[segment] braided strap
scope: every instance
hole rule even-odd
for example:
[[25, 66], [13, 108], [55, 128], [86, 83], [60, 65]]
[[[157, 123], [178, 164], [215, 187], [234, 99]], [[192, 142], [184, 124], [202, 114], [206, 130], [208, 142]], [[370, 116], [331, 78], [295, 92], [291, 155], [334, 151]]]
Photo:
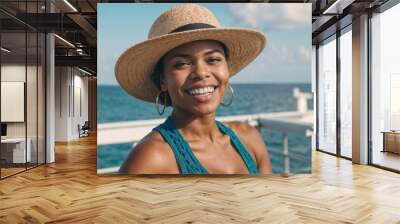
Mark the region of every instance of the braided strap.
[[[173, 152], [181, 174], [209, 174], [208, 172], [194, 154], [189, 144], [180, 133], [173, 123], [170, 116], [166, 121], [153, 129], [154, 131], [158, 131], [163, 137], [170, 146]], [[236, 134], [229, 128], [217, 120], [216, 123], [221, 132], [229, 136], [234, 146], [235, 150], [239, 153], [246, 165], [251, 175], [258, 175], [259, 173], [256, 164], [253, 159], [249, 153], [240, 141]]]
[[167, 142], [170, 146], [173, 152], [181, 174], [208, 174], [208, 171], [204, 168], [200, 162], [195, 156], [192, 150], [189, 145], [184, 139], [169, 117], [168, 117], [166, 121], [162, 124], [153, 129], [159, 132]]
[[236, 151], [240, 154], [246, 165], [251, 175], [258, 175], [259, 173], [256, 164], [253, 159], [249, 153], [240, 141], [236, 134], [231, 129], [226, 126], [221, 123], [223, 122], [216, 121], [218, 126], [223, 133], [229, 136], [231, 140], [235, 147]]

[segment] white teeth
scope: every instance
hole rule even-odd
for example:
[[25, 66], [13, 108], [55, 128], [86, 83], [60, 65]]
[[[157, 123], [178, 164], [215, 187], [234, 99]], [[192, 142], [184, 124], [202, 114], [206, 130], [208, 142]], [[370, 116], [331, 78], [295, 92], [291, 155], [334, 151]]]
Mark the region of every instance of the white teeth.
[[197, 88], [199, 89], [193, 89], [188, 91], [190, 95], [206, 95], [213, 92], [215, 88], [211, 86], [207, 86], [209, 87]]

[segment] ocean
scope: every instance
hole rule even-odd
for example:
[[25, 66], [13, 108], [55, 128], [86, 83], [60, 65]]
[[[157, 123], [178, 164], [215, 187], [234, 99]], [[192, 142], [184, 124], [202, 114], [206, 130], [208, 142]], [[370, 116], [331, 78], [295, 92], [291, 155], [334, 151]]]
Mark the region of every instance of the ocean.
[[[303, 92], [311, 92], [311, 84], [232, 84], [235, 94], [235, 100], [230, 107], [218, 107], [217, 116], [237, 115], [248, 114], [274, 112], [296, 111], [296, 102], [293, 96], [293, 89], [298, 88]], [[144, 102], [131, 97], [118, 86], [114, 86], [98, 85], [98, 123], [105, 123], [123, 121], [142, 120], [160, 118], [155, 108], [154, 104]], [[311, 173], [311, 138], [302, 135], [288, 134], [289, 140], [289, 147], [290, 169], [291, 173]], [[110, 145], [99, 146], [97, 150], [97, 169], [120, 166], [131, 149], [131, 144], [114, 144]], [[282, 173], [284, 168], [284, 158], [282, 152], [282, 133], [274, 130], [261, 129], [261, 133], [267, 146], [270, 158], [272, 169], [274, 173]], [[313, 101], [311, 98], [308, 102], [309, 109], [313, 110]], [[170, 115], [171, 109], [167, 109], [162, 117]]]

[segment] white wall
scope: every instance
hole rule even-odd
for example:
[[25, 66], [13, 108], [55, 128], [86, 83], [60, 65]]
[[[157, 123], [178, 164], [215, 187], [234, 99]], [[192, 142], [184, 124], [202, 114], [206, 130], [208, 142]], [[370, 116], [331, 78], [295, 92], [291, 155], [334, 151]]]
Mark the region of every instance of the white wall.
[[[17, 64], [3, 64], [1, 67], [1, 81], [8, 82], [6, 81], [13, 82], [26, 82], [25, 77], [27, 72], [29, 74], [36, 73], [36, 67], [32, 66], [25, 66], [25, 64], [21, 65]], [[7, 137], [25, 137], [26, 127], [26, 122], [7, 122]], [[27, 113], [27, 117], [29, 124], [28, 124], [28, 137], [33, 137], [29, 135], [29, 134], [33, 132], [32, 130], [36, 130], [36, 114], [31, 113]], [[36, 99], [36, 89], [27, 88], [27, 98], [28, 96], [27, 102], [28, 104], [32, 102]], [[1, 110], [7, 110], [7, 108], [1, 108]], [[35, 121], [35, 124], [31, 124], [32, 121]], [[36, 104], [34, 105], [30, 105], [36, 108]], [[32, 82], [32, 80], [28, 81]], [[33, 83], [35, 85], [37, 84]], [[32, 111], [27, 111], [30, 112]], [[35, 134], [36, 136], [36, 131]]]
[[82, 76], [83, 72], [82, 74], [79, 70], [74, 69], [74, 75], [73, 88], [73, 92], [71, 98], [75, 102], [71, 102], [71, 106], [74, 106], [71, 109], [71, 128], [72, 126], [71, 132], [72, 138], [78, 138], [79, 133], [78, 132], [78, 125], [82, 126], [86, 120], [88, 122], [88, 80], [87, 76]]
[[[3, 64], [1, 67], [1, 81], [4, 82], [25, 82], [26, 70], [25, 64], [21, 65], [15, 64]], [[7, 122], [7, 135], [10, 137], [24, 137], [25, 135], [25, 122]], [[28, 66], [27, 70], [31, 70], [33, 68], [30, 66]], [[1, 108], [1, 110], [7, 110], [7, 108]], [[2, 98], [4, 97], [3, 95]]]
[[[7, 137], [11, 138], [15, 137], [20, 138], [24, 138], [25, 134], [29, 140], [31, 151], [32, 161], [35, 162], [38, 157], [40, 163], [44, 163], [44, 144], [44, 133], [45, 135], [44, 127], [45, 123], [44, 118], [44, 94], [45, 90], [43, 88], [44, 84], [43, 79], [44, 74], [42, 73], [41, 66], [29, 65], [13, 63], [14, 64], [2, 64], [1, 68], [2, 82], [2, 87], [5, 82], [17, 82], [24, 83], [25, 86], [18, 90], [18, 94], [22, 94], [21, 98], [22, 102], [13, 101], [16, 104], [20, 104], [19, 108], [3, 106], [1, 107], [2, 113], [13, 113], [15, 114], [20, 113], [21, 120], [17, 122], [5, 122], [7, 125]], [[5, 89], [2, 89], [2, 99], [9, 98]], [[26, 89], [26, 100], [24, 94]], [[26, 121], [25, 118], [25, 112], [26, 114]]]
[[25, 118], [24, 118], [25, 86], [25, 82], [7, 82], [1, 81], [1, 108], [3, 108], [1, 111], [1, 122], [24, 122]]
[[[25, 82], [25, 74], [26, 76], [25, 68], [26, 70], [25, 64], [21, 65], [14, 64], [14, 65], [7, 64], [3, 64], [1, 67], [1, 68], [2, 81], [21, 81]], [[29, 70], [29, 65], [28, 68]]]
[[69, 70], [68, 67], [56, 67], [55, 70], [55, 141], [68, 141], [68, 128], [69, 106], [69, 96], [68, 96], [70, 80]]
[[88, 119], [88, 78], [81, 72], [75, 68], [69, 67], [56, 67], [56, 74], [55, 113], [56, 126], [55, 141], [67, 141], [79, 138], [78, 128], [78, 124], [82, 126]]

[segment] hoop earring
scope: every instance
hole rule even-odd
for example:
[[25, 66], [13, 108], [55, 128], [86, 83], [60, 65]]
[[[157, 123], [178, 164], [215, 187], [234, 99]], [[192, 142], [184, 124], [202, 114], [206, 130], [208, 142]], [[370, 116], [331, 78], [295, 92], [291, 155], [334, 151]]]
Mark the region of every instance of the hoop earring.
[[160, 110], [159, 106], [160, 104], [159, 102], [161, 94], [163, 94], [163, 91], [159, 91], [161, 92], [157, 95], [156, 100], [156, 109], [159, 115], [161, 116], [164, 112], [166, 107], [167, 101], [166, 97], [164, 95], [164, 100], [162, 101], [164, 101], [162, 105], [163, 107], [161, 113]]
[[228, 107], [233, 103], [234, 99], [234, 91], [230, 84], [228, 86], [231, 94], [231, 98], [228, 103], [221, 102], [220, 104], [225, 107]]

